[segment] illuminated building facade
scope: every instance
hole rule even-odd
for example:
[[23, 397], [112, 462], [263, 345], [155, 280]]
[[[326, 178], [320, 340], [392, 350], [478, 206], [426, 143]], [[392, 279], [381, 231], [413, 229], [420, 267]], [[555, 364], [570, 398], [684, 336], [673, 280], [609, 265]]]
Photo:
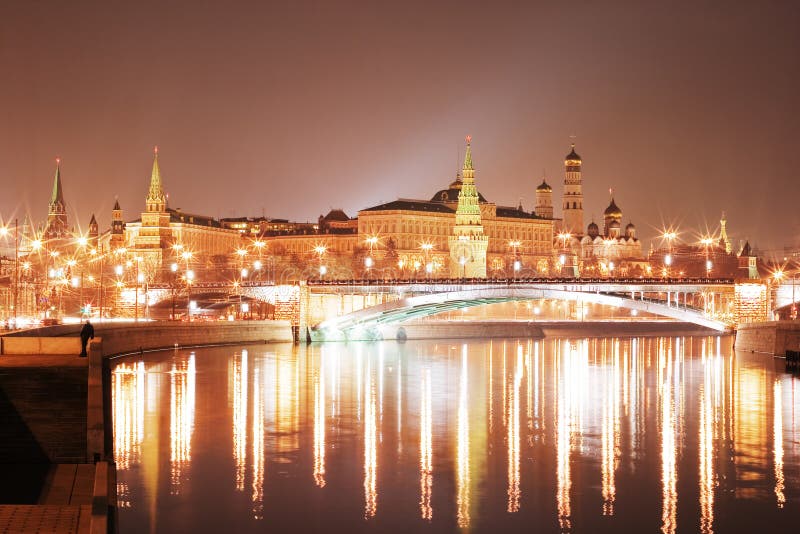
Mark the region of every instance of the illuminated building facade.
[[191, 252], [193, 262], [202, 265], [225, 263], [241, 242], [241, 236], [238, 230], [226, 228], [216, 219], [206, 216], [188, 213], [168, 207], [162, 181], [156, 148], [155, 150], [148, 194], [146, 200], [146, 208], [139, 221], [121, 223], [121, 211], [117, 202], [112, 219], [112, 239], [120, 242], [118, 236], [121, 229], [124, 233], [124, 246], [131, 254], [144, 259], [149, 268], [162, 270], [175, 259], [175, 244], [182, 250]]
[[[622, 230], [622, 211], [617, 205], [613, 197], [604, 212], [603, 231], [593, 220], [583, 231], [582, 158], [576, 153], [574, 142], [570, 152], [565, 158], [565, 170], [564, 189], [562, 202], [563, 216], [558, 237], [555, 243], [555, 248], [560, 261], [570, 275], [639, 275], [646, 274], [646, 261], [643, 255], [641, 243], [636, 234], [636, 226], [630, 223]], [[541, 202], [543, 210], [547, 210], [546, 202], [549, 186], [544, 182], [537, 189], [537, 205]]]

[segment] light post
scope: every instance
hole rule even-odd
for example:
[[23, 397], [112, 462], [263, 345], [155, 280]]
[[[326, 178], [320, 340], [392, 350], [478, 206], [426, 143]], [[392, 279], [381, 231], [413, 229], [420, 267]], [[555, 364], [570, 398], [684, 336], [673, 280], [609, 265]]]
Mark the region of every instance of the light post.
[[263, 250], [267, 243], [259, 239], [258, 239], [253, 242], [253, 246], [255, 247], [258, 252], [258, 259], [254, 263], [254, 269], [259, 272], [259, 278], [261, 277], [262, 259]]
[[459, 263], [462, 267], [462, 279], [465, 279], [466, 275], [465, 270], [466, 272], [466, 264], [467, 260], [466, 257], [462, 256], [459, 259]]
[[519, 255], [518, 250], [522, 242], [518, 240], [509, 240], [509, 246], [512, 250], [512, 257], [513, 277], [516, 278], [517, 274], [521, 267], [521, 263], [519, 259]]
[[323, 259], [325, 252], [326, 254], [327, 248], [323, 245], [316, 245], [313, 251], [317, 254], [319, 267], [318, 267], [320, 279], [322, 279], [327, 272], [327, 267], [323, 263]]
[[709, 247], [713, 244], [713, 239], [709, 236], [701, 238], [700, 242], [704, 247], [704, 252], [706, 271], [706, 277], [708, 277], [711, 269], [711, 262], [709, 258]]
[[433, 248], [433, 243], [423, 243], [419, 246], [423, 252], [425, 264], [426, 278], [429, 278], [432, 271], [432, 265], [429, 259], [430, 252]]
[[176, 301], [176, 288], [178, 264], [174, 262], [170, 266], [170, 270], [172, 274], [171, 277], [172, 307], [171, 319], [175, 321]]
[[[19, 248], [18, 225], [18, 219], [14, 218], [14, 271], [13, 294], [12, 309], [13, 307], [13, 323], [16, 329], [17, 319], [18, 295], [19, 275]], [[9, 231], [6, 226], [0, 226], [0, 236], [7, 237]]]
[[370, 277], [370, 270], [373, 265], [373, 260], [371, 256], [367, 256], [364, 261], [368, 280]]
[[373, 247], [377, 244], [378, 240], [378, 236], [371, 236], [365, 240], [369, 247], [369, 254], [365, 260], [365, 265], [367, 273], [367, 278], [370, 278], [370, 270], [374, 262], [372, 257], [373, 253]]
[[557, 237], [561, 240], [562, 244], [562, 252], [559, 257], [559, 262], [561, 265], [559, 276], [563, 276], [563, 273], [566, 262], [566, 255], [568, 252], [567, 244], [572, 236], [568, 231], [563, 233], [559, 233]]
[[194, 277], [194, 271], [187, 269], [185, 274], [185, 278], [187, 286], [187, 320], [191, 323], [191, 312], [192, 308], [191, 293], [191, 287]]
[[673, 241], [677, 238], [677, 232], [672, 230], [665, 230], [662, 235], [662, 239], [667, 241], [667, 253], [664, 258], [664, 262], [666, 266], [666, 271], [667, 277], [668, 279], [670, 274], [669, 270], [673, 260], [672, 255], [672, 245]]
[[665, 278], [669, 279], [670, 277], [670, 267], [672, 263], [672, 256], [669, 252], [664, 256], [665, 274]]

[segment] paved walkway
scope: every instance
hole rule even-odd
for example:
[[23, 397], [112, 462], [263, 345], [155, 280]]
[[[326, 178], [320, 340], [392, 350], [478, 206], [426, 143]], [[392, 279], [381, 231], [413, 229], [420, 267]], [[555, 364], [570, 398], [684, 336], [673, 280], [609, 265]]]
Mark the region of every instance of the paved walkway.
[[[5, 445], [0, 448], [5, 454], [17, 451], [8, 444], [18, 441], [28, 449], [30, 445], [24, 439], [24, 429], [39, 435], [52, 435], [48, 441], [52, 443], [61, 443], [68, 440], [66, 436], [79, 435], [75, 450], [85, 451], [85, 400], [86, 374], [80, 370], [87, 368], [87, 358], [81, 358], [76, 355], [0, 355], [0, 394], [6, 400], [0, 403], [0, 416], [9, 423], [3, 432]], [[0, 504], [0, 533], [89, 533], [95, 469], [94, 464], [51, 464], [38, 504]], [[67, 413], [61, 413], [63, 403], [76, 405]], [[4, 460], [24, 460], [13, 454]], [[74, 451], [64, 451], [66, 456], [78, 456]], [[76, 433], [74, 429], [76, 424], [84, 430]], [[23, 425], [12, 425], [15, 420]], [[60, 414], [54, 420], [53, 413]]]
[[91, 504], [92, 504], [95, 469], [94, 464], [61, 464], [53, 466], [38, 504], [34, 505], [0, 505], [0, 533], [76, 533], [81, 534], [90, 532]]

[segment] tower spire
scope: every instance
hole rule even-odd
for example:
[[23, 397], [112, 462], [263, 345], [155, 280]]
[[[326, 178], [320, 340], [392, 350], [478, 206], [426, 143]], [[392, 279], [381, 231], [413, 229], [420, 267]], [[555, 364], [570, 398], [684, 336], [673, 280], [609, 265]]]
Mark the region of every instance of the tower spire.
[[146, 201], [147, 207], [147, 211], [156, 212], [164, 212], [166, 208], [166, 195], [164, 194], [163, 187], [158, 160], [158, 147], [154, 146], [154, 153], [148, 197]]
[[465, 139], [466, 139], [466, 149], [464, 162], [463, 167], [463, 172], [466, 174], [467, 171], [472, 171], [471, 175], [474, 179], [474, 169], [472, 157], [471, 152], [471, 135], [467, 135]]
[[51, 198], [48, 208], [48, 215], [45, 233], [45, 237], [48, 239], [60, 238], [66, 236], [68, 229], [68, 225], [66, 209], [61, 181], [60, 164], [60, 158], [56, 158], [56, 169], [54, 177]]
[[721, 215], [720, 226], [720, 240], [725, 249], [726, 253], [731, 254], [732, 246], [729, 238], [727, 234], [726, 225], [727, 221], [725, 211], [723, 211]]
[[56, 158], [57, 167], [55, 172], [52, 192], [51, 199], [50, 203], [51, 207], [58, 204], [64, 205], [63, 193], [62, 189], [60, 169], [60, 158]]
[[474, 174], [474, 168], [471, 152], [471, 136], [466, 136], [466, 149], [462, 173], [463, 180], [458, 196], [458, 201], [452, 235], [447, 239], [450, 253], [450, 272], [452, 277], [486, 277], [486, 253], [488, 245], [488, 237], [484, 234], [481, 220], [480, 197], [475, 185]]

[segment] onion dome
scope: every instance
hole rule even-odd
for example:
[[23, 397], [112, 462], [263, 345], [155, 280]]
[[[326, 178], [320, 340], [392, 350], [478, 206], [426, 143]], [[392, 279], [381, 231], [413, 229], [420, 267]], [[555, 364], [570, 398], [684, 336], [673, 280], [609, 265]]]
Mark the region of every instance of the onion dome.
[[455, 189], [460, 190], [463, 184], [462, 181], [460, 173], [457, 173], [456, 178], [454, 181], [449, 184], [448, 189]]
[[612, 217], [615, 218], [622, 218], [622, 212], [620, 208], [616, 204], [612, 196], [611, 202], [604, 212], [604, 216], [608, 218]]
[[571, 151], [565, 158], [565, 160], [581, 161], [581, 157], [575, 152], [575, 145], [574, 142], [571, 146]]
[[552, 192], [552, 189], [550, 185], [543, 179], [543, 181], [536, 189], [537, 192]]
[[593, 239], [597, 237], [599, 234], [599, 229], [598, 225], [594, 222], [591, 222], [588, 226], [587, 230], [587, 234]]
[[627, 225], [626, 226], [626, 232], [637, 229], [636, 228], [635, 226], [632, 222]]
[[621, 225], [620, 224], [618, 221], [612, 221], [609, 225], [609, 229], [619, 229]]

